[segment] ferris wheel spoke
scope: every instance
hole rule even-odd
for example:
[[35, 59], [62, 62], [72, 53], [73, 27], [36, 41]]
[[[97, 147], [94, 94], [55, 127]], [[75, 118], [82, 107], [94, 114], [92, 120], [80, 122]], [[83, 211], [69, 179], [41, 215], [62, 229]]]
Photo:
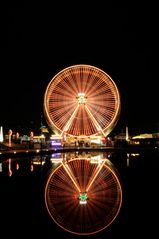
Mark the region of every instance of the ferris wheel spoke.
[[88, 107], [85, 105], [85, 108], [87, 112], [91, 118], [94, 123], [94, 124], [99, 132], [100, 130], [105, 137], [105, 134], [101, 127], [97, 121], [92, 114]]
[[72, 181], [75, 186], [75, 187], [80, 194], [81, 191], [79, 187], [73, 174], [68, 164], [63, 162], [62, 160], [62, 165], [68, 175]]
[[69, 120], [68, 120], [61, 133], [62, 136], [63, 134], [63, 133], [67, 131], [69, 128], [74, 119], [75, 116], [79, 108], [79, 106], [78, 104], [71, 116]]
[[88, 192], [93, 183], [97, 177], [99, 173], [103, 167], [103, 166], [105, 162], [105, 160], [101, 161], [103, 162], [98, 163], [98, 165], [91, 178], [87, 186], [86, 191], [87, 192]]

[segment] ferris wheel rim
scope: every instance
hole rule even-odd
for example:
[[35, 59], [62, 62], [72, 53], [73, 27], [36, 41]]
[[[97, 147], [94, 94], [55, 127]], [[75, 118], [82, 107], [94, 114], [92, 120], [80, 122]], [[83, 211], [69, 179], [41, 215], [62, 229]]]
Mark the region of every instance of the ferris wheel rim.
[[[75, 65], [69, 66], [63, 69], [52, 77], [52, 78], [47, 87], [44, 96], [44, 113], [46, 117], [46, 119], [48, 123], [55, 132], [57, 132], [57, 134], [61, 134], [62, 130], [51, 118], [50, 114], [49, 113], [49, 109], [48, 105], [49, 99], [48, 95], [52, 93], [49, 93], [50, 88], [57, 79], [56, 86], [60, 81], [61, 80], [59, 76], [66, 72], [66, 73], [70, 70], [79, 68], [80, 69], [82, 67], [88, 67], [88, 69], [96, 70], [98, 72], [103, 74], [110, 81], [109, 83], [113, 85], [115, 93], [114, 98], [115, 98], [116, 108], [113, 113], [115, 113], [114, 114], [111, 120], [105, 127], [101, 127], [103, 131], [104, 132], [108, 132], [104, 135], [108, 135], [112, 130], [112, 128], [114, 128], [118, 120], [118, 119], [120, 112], [121, 107], [120, 102], [120, 95], [117, 87], [114, 81], [111, 76], [106, 73], [106, 72], [99, 68], [98, 67], [86, 64], [77, 64]], [[99, 133], [97, 132], [93, 133], [89, 135], [96, 135]], [[68, 135], [73, 136], [78, 136], [70, 133], [69, 133], [68, 134]]]

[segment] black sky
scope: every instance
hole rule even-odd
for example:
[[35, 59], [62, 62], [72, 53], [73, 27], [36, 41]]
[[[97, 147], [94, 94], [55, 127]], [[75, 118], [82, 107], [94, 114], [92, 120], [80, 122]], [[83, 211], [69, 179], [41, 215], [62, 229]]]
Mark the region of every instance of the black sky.
[[121, 115], [116, 129], [121, 129], [128, 125], [132, 134], [138, 132], [151, 132], [158, 131], [159, 127], [158, 104], [157, 46], [157, 35], [158, 29], [157, 20], [157, 16], [154, 9], [134, 9], [126, 7], [107, 8], [101, 5], [95, 6], [76, 5], [65, 10], [65, 6], [61, 7], [39, 8], [8, 8], [7, 17], [7, 22], [4, 21], [5, 36], [5, 40], [1, 46], [1, 66], [0, 70], [1, 80], [1, 88], [0, 99], [1, 105], [0, 124], [5, 127], [32, 125], [31, 127], [40, 126], [40, 117], [43, 112], [43, 97], [47, 86], [53, 76], [65, 67], [75, 64], [89, 64], [100, 68], [110, 75], [118, 86], [121, 96]]

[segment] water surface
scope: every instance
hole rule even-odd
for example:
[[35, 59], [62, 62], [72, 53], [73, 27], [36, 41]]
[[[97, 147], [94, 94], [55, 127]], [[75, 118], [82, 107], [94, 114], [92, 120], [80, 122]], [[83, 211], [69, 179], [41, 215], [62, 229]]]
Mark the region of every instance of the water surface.
[[91, 157], [96, 160], [99, 156], [102, 158], [107, 158], [111, 163], [121, 183], [123, 196], [122, 201], [122, 205], [119, 213], [111, 225], [97, 234], [90, 235], [83, 237], [95, 238], [115, 238], [117, 237], [128, 238], [136, 236], [142, 236], [151, 235], [151, 238], [155, 238], [158, 234], [157, 225], [158, 227], [159, 199], [158, 193], [159, 171], [159, 156], [156, 150], [152, 151], [136, 153], [118, 152], [111, 153], [105, 152], [98, 152], [94, 153], [90, 152], [83, 152], [59, 153], [50, 155], [16, 158], [9, 158], [0, 162], [0, 209], [0, 231], [1, 238], [18, 238], [35, 236], [36, 237], [41, 236], [44, 238], [80, 238], [82, 237], [68, 232], [64, 230], [55, 223], [50, 216], [46, 208], [45, 199], [45, 186], [51, 171], [58, 165], [60, 159], [64, 159], [72, 157], [78, 157], [82, 154], [82, 157]]

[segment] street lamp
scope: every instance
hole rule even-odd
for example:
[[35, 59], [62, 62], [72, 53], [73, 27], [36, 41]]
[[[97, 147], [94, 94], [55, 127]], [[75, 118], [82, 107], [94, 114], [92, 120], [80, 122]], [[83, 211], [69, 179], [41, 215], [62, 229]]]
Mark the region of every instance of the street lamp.
[[12, 133], [13, 133], [11, 129], [10, 129], [8, 133], [9, 138], [8, 136], [9, 143], [9, 147], [11, 147], [11, 139]]
[[0, 130], [0, 143], [2, 143], [4, 139], [3, 136], [3, 127], [1, 125]]

